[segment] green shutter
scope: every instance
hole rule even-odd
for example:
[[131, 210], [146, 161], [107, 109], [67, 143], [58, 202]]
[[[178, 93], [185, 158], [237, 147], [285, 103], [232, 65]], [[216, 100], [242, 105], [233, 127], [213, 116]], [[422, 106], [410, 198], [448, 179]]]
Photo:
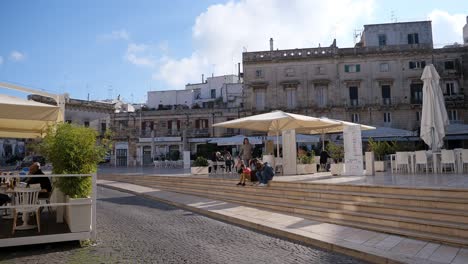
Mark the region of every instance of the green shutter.
[[355, 66], [356, 68], [356, 72], [360, 72], [360, 64], [356, 64]]
[[345, 65], [345, 69], [344, 67], [345, 71], [345, 72], [349, 72], [349, 65]]

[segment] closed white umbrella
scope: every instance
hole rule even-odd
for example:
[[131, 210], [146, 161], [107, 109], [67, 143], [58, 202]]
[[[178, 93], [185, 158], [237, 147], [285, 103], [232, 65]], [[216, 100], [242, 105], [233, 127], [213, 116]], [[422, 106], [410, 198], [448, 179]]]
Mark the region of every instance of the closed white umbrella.
[[446, 133], [446, 129], [449, 124], [449, 121], [444, 101], [444, 98], [439, 83], [440, 77], [435, 68], [432, 64], [428, 64], [424, 69], [421, 79], [423, 82], [423, 97], [422, 108], [421, 127], [420, 138], [433, 150], [440, 149], [443, 145], [443, 139]]

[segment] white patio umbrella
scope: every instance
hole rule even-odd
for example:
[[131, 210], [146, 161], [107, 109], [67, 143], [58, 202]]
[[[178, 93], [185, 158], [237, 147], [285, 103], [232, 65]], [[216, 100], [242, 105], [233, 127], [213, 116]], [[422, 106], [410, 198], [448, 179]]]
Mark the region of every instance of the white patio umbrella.
[[421, 78], [423, 81], [423, 97], [422, 108], [421, 129], [420, 136], [427, 145], [433, 150], [440, 149], [443, 145], [443, 139], [446, 133], [446, 129], [449, 123], [447, 112], [445, 107], [444, 98], [439, 83], [440, 77], [435, 68], [431, 63], [424, 68]]
[[308, 127], [296, 129], [296, 132], [306, 134], [320, 134], [322, 138], [322, 150], [326, 149], [325, 148], [325, 143], [324, 145], [325, 138], [325, 134], [328, 133], [336, 133], [343, 132], [345, 126], [358, 125], [360, 126], [361, 130], [368, 130], [375, 129], [375, 127], [360, 124], [339, 120], [326, 118], [322, 117], [321, 120], [325, 122], [327, 121], [332, 122], [336, 125], [330, 126], [323, 126], [311, 127], [313, 128]]
[[[295, 114], [283, 112], [283, 111], [276, 110], [268, 113], [256, 115], [219, 123], [212, 125], [215, 127], [219, 127], [243, 129], [266, 132], [271, 133], [275, 133], [277, 138], [277, 155], [279, 158], [279, 133], [284, 130], [295, 129], [297, 133], [308, 134], [318, 134], [334, 132], [343, 130], [344, 125], [355, 124], [352, 123], [325, 118], [319, 118]], [[364, 129], [368, 128], [364, 125]]]
[[60, 116], [60, 110], [58, 106], [54, 106], [20, 98], [2, 94], [0, 94], [0, 138], [34, 138], [43, 136], [45, 131], [49, 125], [56, 123]]

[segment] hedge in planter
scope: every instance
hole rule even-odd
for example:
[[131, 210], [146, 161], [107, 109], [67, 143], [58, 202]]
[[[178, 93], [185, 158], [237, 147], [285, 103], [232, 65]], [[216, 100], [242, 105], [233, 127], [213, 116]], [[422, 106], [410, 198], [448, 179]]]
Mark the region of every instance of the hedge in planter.
[[[96, 172], [98, 163], [102, 160], [106, 153], [106, 146], [102, 145], [98, 146], [96, 143], [97, 132], [89, 128], [66, 123], [58, 124], [55, 129], [51, 128], [48, 132], [41, 145], [42, 150], [52, 164], [54, 174], [88, 174]], [[92, 188], [92, 182], [91, 177], [58, 177], [54, 183], [62, 192], [72, 198], [86, 198], [91, 194]]]

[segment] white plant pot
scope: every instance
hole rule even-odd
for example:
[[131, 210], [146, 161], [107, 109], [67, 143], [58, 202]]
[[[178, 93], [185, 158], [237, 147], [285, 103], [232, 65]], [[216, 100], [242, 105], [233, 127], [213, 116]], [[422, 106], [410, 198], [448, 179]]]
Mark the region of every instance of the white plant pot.
[[317, 172], [317, 165], [315, 164], [297, 164], [297, 174], [312, 174]]
[[384, 172], [385, 170], [385, 162], [383, 161], [374, 161], [374, 168], [376, 172]]
[[191, 167], [191, 174], [198, 175], [205, 174], [209, 174], [209, 170], [208, 168], [210, 167]]
[[77, 203], [86, 201], [91, 202], [91, 198], [69, 198], [69, 196], [66, 196], [66, 202], [72, 204], [66, 206], [65, 215], [65, 219], [68, 225], [71, 232], [89, 232], [91, 229], [92, 211], [92, 207], [91, 203], [82, 205], [73, 205], [73, 203]]
[[331, 164], [330, 171], [332, 175], [342, 175], [344, 171], [344, 164], [342, 163], [333, 163], [335, 164]]

